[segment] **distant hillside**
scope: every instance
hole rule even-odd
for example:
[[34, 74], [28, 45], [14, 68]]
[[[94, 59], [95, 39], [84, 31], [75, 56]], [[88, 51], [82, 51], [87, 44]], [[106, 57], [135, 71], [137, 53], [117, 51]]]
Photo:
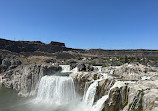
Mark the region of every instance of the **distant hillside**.
[[10, 52], [20, 53], [22, 52], [32, 54], [32, 52], [41, 52], [43, 55], [47, 53], [64, 52], [62, 51], [68, 52], [66, 51], [70, 52], [70, 51], [74, 53], [78, 53], [82, 55], [82, 54], [93, 55], [109, 57], [126, 57], [124, 56], [131, 57], [137, 57], [155, 59], [153, 60], [158, 59], [158, 50], [148, 50], [144, 49], [126, 50], [112, 50], [96, 49], [92, 49], [88, 50], [80, 49], [67, 48], [65, 45], [65, 43], [56, 42], [52, 41], [48, 44], [43, 43], [39, 41], [13, 41], [4, 39], [0, 39], [0, 49], [5, 50], [12, 51]]
[[37, 51], [46, 52], [53, 53], [51, 52], [65, 51], [68, 49], [66, 48], [64, 43], [57, 42], [51, 41], [50, 44], [46, 44], [39, 41], [14, 41], [2, 39], [0, 39], [0, 49], [3, 49], [8, 50], [12, 52], [18, 52], [16, 53], [23, 52], [32, 52]]

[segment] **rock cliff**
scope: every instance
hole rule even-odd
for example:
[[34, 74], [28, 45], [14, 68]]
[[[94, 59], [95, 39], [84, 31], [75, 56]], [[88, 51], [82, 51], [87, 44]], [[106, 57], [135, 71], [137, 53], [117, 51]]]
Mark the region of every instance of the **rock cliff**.
[[20, 66], [13, 70], [10, 70], [5, 73], [3, 78], [3, 82], [2, 84], [7, 87], [10, 88], [14, 89], [18, 91], [19, 91], [19, 95], [24, 96], [32, 96], [36, 94], [39, 82], [42, 77], [42, 76], [46, 75], [50, 75], [53, 74], [58, 71], [61, 71], [61, 68], [57, 66], [38, 65], [36, 64], [32, 64], [28, 65], [24, 65]]
[[[141, 101], [137, 104], [140, 106], [141, 106], [141, 110], [139, 109], [140, 110], [136, 109], [139, 111], [158, 111], [158, 80], [152, 81], [154, 80], [143, 80], [145, 81], [140, 81], [133, 83], [132, 83], [128, 85], [129, 89], [128, 99], [128, 103], [124, 109], [122, 110], [124, 111], [128, 111], [128, 109], [130, 109], [132, 102], [133, 104], [134, 99], [138, 93], [139, 92], [141, 91], [143, 95], [137, 98], [140, 98]], [[133, 106], [136, 107], [136, 105]]]
[[87, 85], [87, 87], [95, 81], [93, 80], [98, 80], [98, 86], [96, 90], [95, 101], [99, 100], [102, 97], [106, 94], [109, 95], [108, 99], [105, 101], [103, 111], [118, 111], [122, 109], [127, 103], [128, 100], [127, 95], [128, 97], [127, 93], [128, 94], [127, 86], [116, 87], [112, 88], [112, 87], [115, 83], [115, 81], [114, 79], [110, 77], [106, 77], [105, 79], [100, 79], [105, 75], [103, 75], [100, 73], [96, 73], [92, 72], [94, 73], [86, 72], [77, 72], [79, 73], [74, 73], [70, 75], [74, 80], [75, 82], [75, 86], [76, 86], [78, 90], [77, 92], [80, 92], [80, 96], [81, 94], [83, 97], [85, 85]]
[[[112, 50], [96, 49], [84, 50], [86, 49], [81, 49], [67, 48], [64, 43], [52, 41], [48, 44], [43, 43], [39, 41], [13, 41], [0, 38], [0, 49], [7, 50], [13, 52], [19, 53], [22, 52], [27, 52], [27, 54], [31, 52], [35, 52], [39, 53], [40, 52], [50, 53], [59, 52], [67, 51], [71, 51], [75, 53], [78, 53], [82, 55], [85, 54], [98, 56], [111, 57], [125, 57], [125, 56], [129, 57], [144, 58], [148, 58], [153, 60], [157, 60], [158, 54], [158, 50], [151, 50], [143, 49], [129, 50], [131, 49], [123, 50]], [[41, 54], [43, 53], [40, 53]]]
[[65, 51], [68, 49], [64, 46], [66, 45], [63, 43], [51, 41], [51, 43], [49, 44], [45, 44], [39, 41], [14, 41], [2, 39], [0, 39], [0, 49], [4, 49], [9, 51], [18, 53], [23, 52], [32, 52], [36, 51], [47, 52], [51, 52], [49, 53], [56, 52]]

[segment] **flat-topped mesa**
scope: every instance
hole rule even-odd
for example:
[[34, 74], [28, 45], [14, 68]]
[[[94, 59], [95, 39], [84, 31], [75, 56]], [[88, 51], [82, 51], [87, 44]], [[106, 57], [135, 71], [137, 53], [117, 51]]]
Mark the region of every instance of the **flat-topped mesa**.
[[66, 47], [65, 44], [65, 43], [58, 42], [54, 41], [52, 41], [51, 40], [50, 45], [57, 46]]
[[65, 51], [69, 49], [67, 48], [66, 48], [64, 43], [57, 42], [53, 41], [50, 42], [50, 44], [46, 44], [39, 41], [14, 41], [3, 39], [0, 38], [0, 49], [8, 50], [9, 51], [18, 53], [21, 52], [30, 52], [39, 51], [53, 53], [51, 52], [56, 52]]

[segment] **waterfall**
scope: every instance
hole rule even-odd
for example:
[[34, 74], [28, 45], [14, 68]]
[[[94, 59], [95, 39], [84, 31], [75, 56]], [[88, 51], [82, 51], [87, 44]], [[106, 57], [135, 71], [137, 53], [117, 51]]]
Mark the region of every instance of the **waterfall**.
[[[75, 91], [75, 88], [73, 79], [71, 77], [63, 76], [49, 76], [47, 75], [42, 77], [39, 86], [37, 96], [34, 100], [33, 102], [40, 105], [44, 105], [44, 107], [46, 102], [46, 106], [50, 109], [54, 108], [52, 111], [93, 111], [100, 111], [103, 109], [105, 101], [108, 99], [110, 90], [115, 87], [120, 87], [124, 85], [123, 82], [117, 81], [113, 86], [113, 79], [109, 84], [109, 86], [108, 86], [104, 96], [103, 96], [98, 100], [94, 103], [96, 92], [99, 81], [103, 80], [105, 78], [103, 78], [93, 81], [89, 87], [90, 82], [86, 82], [85, 84], [84, 95], [82, 101], [80, 97], [76, 97], [78, 96]], [[59, 110], [59, 109], [63, 109], [64, 110]], [[46, 111], [48, 111], [47, 109]]]
[[70, 70], [70, 65], [58, 65], [62, 68], [62, 72], [78, 72], [78, 68], [76, 66], [74, 69]]
[[62, 72], [70, 72], [70, 65], [58, 65], [62, 68]]
[[98, 86], [98, 82], [96, 81], [94, 81], [89, 87], [83, 98], [83, 100], [85, 103], [86, 104], [90, 107], [92, 107], [94, 100], [96, 92], [97, 86]]
[[78, 68], [76, 67], [74, 68], [69, 72], [78, 72]]
[[110, 89], [113, 85], [114, 80], [112, 79], [105, 92], [105, 95], [103, 96], [97, 101], [96, 102], [92, 107], [92, 111], [101, 111], [102, 110], [104, 106], [104, 102], [108, 99], [109, 95], [109, 93], [111, 89]]
[[97, 101], [92, 107], [92, 111], [101, 111], [102, 110], [104, 106], [104, 102], [108, 99], [109, 96], [107, 95], [105, 95]]
[[110, 74], [113, 74], [114, 72], [114, 70], [112, 68], [110, 71]]
[[42, 102], [51, 104], [54, 103], [58, 105], [65, 104], [66, 104], [75, 99], [76, 96], [74, 83], [72, 78], [71, 77], [55, 76], [43, 76], [41, 80], [39, 86], [38, 92], [36, 100], [36, 102]]
[[106, 90], [105, 94], [107, 95], [108, 94], [110, 89], [113, 85], [114, 80], [112, 79]]

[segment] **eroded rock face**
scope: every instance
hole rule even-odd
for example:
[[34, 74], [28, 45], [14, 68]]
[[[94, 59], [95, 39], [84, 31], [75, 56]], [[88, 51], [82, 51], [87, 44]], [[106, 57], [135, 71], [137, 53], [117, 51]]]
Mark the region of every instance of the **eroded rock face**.
[[39, 82], [42, 77], [42, 76], [46, 75], [50, 75], [55, 73], [56, 72], [61, 70], [61, 68], [56, 66], [52, 66], [40, 65], [30, 64], [32, 65], [27, 65], [18, 67], [14, 70], [9, 70], [11, 71], [6, 72], [3, 78], [3, 85], [9, 88], [12, 88], [18, 91], [19, 91], [19, 95], [24, 96], [31, 96], [36, 94]]
[[77, 66], [78, 70], [81, 71], [88, 71], [86, 72], [90, 71], [93, 71], [94, 70], [93, 66], [87, 64], [79, 63]]
[[142, 109], [146, 111], [158, 111], [155, 109], [158, 109], [158, 103], [157, 105], [158, 101], [158, 80], [153, 81], [151, 80], [148, 80], [144, 81], [139, 81], [135, 83], [130, 84], [128, 85], [129, 89], [128, 100], [128, 105], [126, 105], [126, 106], [123, 110], [123, 111], [127, 111], [128, 110], [130, 105], [133, 101], [134, 97], [135, 97], [138, 91], [143, 91], [142, 101], [141, 106], [142, 104]]
[[109, 97], [105, 103], [105, 107], [103, 111], [119, 111], [126, 105], [128, 101], [128, 97], [127, 93], [128, 91], [127, 90], [127, 86], [126, 86], [119, 88], [117, 87], [111, 90], [110, 91]]
[[20, 65], [21, 65], [21, 61], [16, 58], [17, 57], [12, 56], [11, 57], [7, 57], [1, 58], [1, 62], [0, 73], [10, 70], [14, 69], [15, 68]]
[[97, 73], [83, 72], [77, 72], [79, 73], [74, 73], [70, 75], [74, 80], [75, 84], [75, 85], [77, 88], [75, 89], [80, 89], [76, 92], [79, 92], [83, 97], [84, 92], [85, 84], [89, 86], [90, 86], [91, 83], [95, 80], [99, 80], [98, 83], [98, 85], [96, 91], [95, 100], [94, 100], [95, 102], [105, 95], [109, 94], [109, 96], [107, 100], [106, 100], [104, 104], [104, 108], [103, 111], [119, 111], [127, 104], [128, 100], [128, 91], [127, 86], [123, 86], [119, 88], [118, 87], [111, 89], [115, 82], [115, 80], [113, 78], [101, 79], [103, 76], [101, 73]]
[[50, 44], [46, 44], [39, 41], [14, 41], [2, 39], [0, 37], [0, 49], [4, 49], [9, 51], [18, 53], [23, 52], [32, 52], [36, 51], [49, 52], [57, 52], [69, 50], [65, 47], [65, 44], [63, 43], [51, 41], [51, 43]]
[[84, 90], [86, 82], [87, 82], [87, 85], [90, 85], [93, 81], [98, 79], [102, 77], [102, 75], [98, 75], [97, 73], [83, 72], [76, 72], [78, 73], [73, 73], [70, 75], [73, 79], [74, 80], [75, 86], [77, 90], [77, 93], [78, 91], [80, 95], [83, 95], [84, 94]]
[[146, 66], [139, 64], [135, 63], [131, 64], [126, 63], [128, 64], [121, 65], [123, 66], [111, 67], [107, 67], [102, 70], [105, 72], [119, 76], [123, 79], [128, 80], [139, 80], [144, 76], [149, 76], [158, 75], [158, 69], [157, 69], [153, 67]]

